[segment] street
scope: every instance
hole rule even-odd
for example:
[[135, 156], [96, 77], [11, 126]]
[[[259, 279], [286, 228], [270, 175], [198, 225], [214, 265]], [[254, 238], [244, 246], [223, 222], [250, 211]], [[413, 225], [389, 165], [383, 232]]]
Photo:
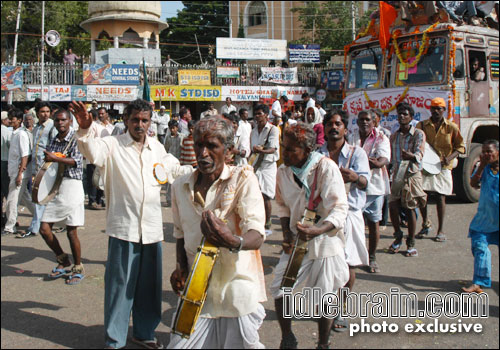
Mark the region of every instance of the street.
[[[108, 240], [105, 231], [105, 211], [86, 210], [86, 226], [79, 230], [86, 276], [80, 285], [73, 286], [65, 285], [64, 279], [48, 280], [46, 276], [56, 264], [55, 257], [40, 236], [24, 239], [17, 239], [12, 235], [2, 237], [1, 270], [1, 348], [104, 348], [104, 342], [104, 275]], [[430, 237], [416, 242], [419, 257], [407, 258], [401, 253], [390, 255], [385, 252], [393, 240], [391, 225], [382, 231], [377, 258], [381, 269], [380, 274], [370, 274], [362, 269], [358, 269], [354, 292], [376, 293], [381, 292], [389, 293], [391, 288], [399, 288], [401, 292], [414, 292], [418, 297], [418, 306], [423, 308], [425, 296], [432, 291], [443, 295], [449, 292], [460, 293], [460, 288], [471, 283], [473, 268], [473, 259], [470, 249], [470, 241], [467, 237], [468, 227], [477, 209], [477, 204], [464, 204], [454, 197], [447, 199], [445, 230], [449, 241], [440, 244], [430, 239], [436, 232], [431, 232]], [[498, 247], [490, 246], [492, 253], [492, 289], [486, 289], [489, 303], [489, 318], [455, 319], [438, 318], [440, 323], [482, 324], [481, 333], [470, 332], [440, 333], [407, 332], [405, 326], [432, 323], [435, 319], [425, 318], [410, 318], [406, 319], [390, 318], [377, 320], [369, 316], [364, 322], [370, 324], [395, 323], [398, 329], [397, 333], [360, 333], [350, 336], [349, 331], [342, 333], [332, 333], [330, 340], [333, 348], [499, 348], [499, 288]], [[170, 325], [177, 299], [170, 286], [169, 277], [175, 266], [175, 248], [170, 208], [163, 207], [165, 240], [163, 247], [163, 288], [162, 321], [157, 329], [157, 336], [166, 346], [169, 338]], [[263, 261], [267, 288], [272, 281], [274, 267], [278, 262], [281, 250], [281, 231], [278, 218], [273, 216], [273, 234], [268, 237], [262, 248]], [[260, 341], [268, 348], [278, 348], [281, 338], [273, 302], [268, 291], [268, 301], [264, 303], [267, 316], [260, 330]], [[295, 320], [292, 325], [299, 342], [299, 348], [316, 348], [317, 326], [315, 320]], [[71, 254], [65, 232], [57, 235], [65, 252]], [[19, 217], [21, 229], [25, 229], [31, 218], [24, 210]], [[429, 210], [431, 222], [437, 224], [435, 204], [431, 204]], [[351, 325], [362, 325], [361, 318], [350, 319]], [[126, 347], [134, 348], [130, 341]]]

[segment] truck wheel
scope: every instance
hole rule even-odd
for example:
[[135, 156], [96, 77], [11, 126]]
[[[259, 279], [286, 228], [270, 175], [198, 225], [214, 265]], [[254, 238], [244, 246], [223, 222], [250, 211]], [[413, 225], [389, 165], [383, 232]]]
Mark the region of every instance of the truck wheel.
[[479, 200], [480, 190], [473, 188], [470, 184], [470, 177], [478, 165], [480, 159], [480, 155], [482, 151], [482, 145], [477, 143], [471, 143], [471, 150], [468, 157], [460, 159], [457, 168], [454, 169], [454, 176], [455, 192], [457, 196], [466, 202], [476, 202]]

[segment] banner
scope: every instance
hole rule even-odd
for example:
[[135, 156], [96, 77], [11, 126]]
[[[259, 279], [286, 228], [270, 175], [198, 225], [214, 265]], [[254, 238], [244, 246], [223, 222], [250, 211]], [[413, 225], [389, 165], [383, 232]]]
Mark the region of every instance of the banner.
[[322, 86], [329, 90], [342, 90], [343, 75], [343, 71], [339, 70], [335, 70], [337, 71], [323, 71], [321, 72], [321, 76]]
[[151, 98], [155, 101], [221, 101], [221, 87], [219, 86], [151, 86]]
[[21, 90], [23, 83], [23, 70], [22, 66], [1, 66], [1, 91], [16, 90]]
[[293, 68], [269, 67], [261, 67], [262, 76], [259, 79], [259, 81], [266, 82], [281, 84], [298, 84], [298, 78], [297, 67]]
[[90, 85], [86, 87], [87, 89], [87, 101], [97, 100], [98, 101], [133, 101], [139, 97], [139, 90], [137, 86], [108, 86], [100, 85], [98, 86]]
[[139, 65], [109, 64], [83, 64], [83, 83], [87, 85], [90, 84], [110, 84], [139, 85], [140, 81], [140, 76]]
[[50, 86], [49, 87], [49, 101], [60, 102], [70, 102], [72, 97], [71, 90], [71, 86], [69, 85], [52, 85]]
[[320, 63], [320, 45], [318, 44], [300, 45], [302, 44], [289, 44], [289, 63]]
[[217, 67], [217, 78], [239, 78], [240, 74], [240, 70], [239, 67]]
[[[420, 121], [430, 118], [430, 108], [431, 100], [436, 97], [441, 97], [447, 102], [450, 94], [449, 91], [436, 90], [423, 88], [410, 87], [404, 95], [405, 88], [400, 88], [382, 89], [370, 91], [365, 91], [371, 103], [368, 102], [364, 92], [357, 92], [350, 95], [344, 99], [343, 108], [349, 115], [349, 128], [350, 132], [357, 132], [358, 128], [357, 123], [357, 116], [360, 111], [372, 108], [378, 108], [383, 111], [389, 109], [398, 103], [403, 101], [408, 103], [414, 108], [415, 112], [413, 120]], [[397, 110], [393, 109], [388, 115], [382, 118], [381, 125], [393, 132], [399, 128], [399, 124], [397, 118]]]
[[211, 86], [211, 81], [210, 76], [211, 78], [210, 70], [178, 70], [178, 79], [179, 85]]
[[26, 89], [26, 100], [29, 101], [35, 101], [36, 98], [40, 98], [44, 101], [49, 101], [49, 86], [44, 86], [43, 98], [41, 95], [41, 86], [27, 86]]
[[80, 85], [74, 85], [72, 86], [71, 87], [71, 100], [78, 101], [87, 101], [87, 87], [83, 85], [79, 86]]
[[218, 37], [216, 40], [216, 55], [217, 59], [230, 59], [269, 60], [286, 60], [287, 56], [287, 40], [256, 39], [236, 38], [222, 38]]
[[258, 101], [262, 99], [278, 98], [284, 95], [288, 97], [290, 100], [297, 101], [302, 101], [302, 95], [305, 91], [312, 95], [316, 89], [308, 87], [297, 87], [275, 86], [264, 86], [260, 87], [256, 86], [222, 86], [222, 101], [229, 97], [234, 101]]

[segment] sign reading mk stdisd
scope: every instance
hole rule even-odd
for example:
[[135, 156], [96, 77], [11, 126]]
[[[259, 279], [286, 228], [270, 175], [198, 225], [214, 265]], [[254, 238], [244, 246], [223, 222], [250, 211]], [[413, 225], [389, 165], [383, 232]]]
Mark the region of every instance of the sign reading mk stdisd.
[[221, 86], [151, 86], [151, 96], [154, 101], [221, 101]]

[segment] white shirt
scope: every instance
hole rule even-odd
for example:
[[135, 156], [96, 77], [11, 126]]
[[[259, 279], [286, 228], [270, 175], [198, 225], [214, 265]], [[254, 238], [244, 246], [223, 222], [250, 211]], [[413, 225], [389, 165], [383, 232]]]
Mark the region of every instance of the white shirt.
[[[199, 173], [198, 171], [179, 178], [172, 187], [172, 211], [174, 223], [174, 238], [179, 239], [184, 239], [184, 247], [190, 269], [203, 236], [200, 228], [202, 211], [211, 210], [217, 217], [227, 220], [227, 224], [232, 232], [236, 235], [243, 236], [250, 230], [256, 230], [264, 237], [265, 212], [263, 200], [257, 179], [251, 167], [234, 167], [225, 165], [220, 177], [212, 185], [206, 195], [204, 208], [193, 200], [194, 196], [194, 185]], [[255, 311], [261, 302], [266, 301], [266, 295], [262, 262], [260, 250], [243, 250], [237, 253], [232, 253], [226, 248], [220, 248], [220, 252], [213, 269], [205, 303], [201, 312], [201, 316], [210, 318], [227, 317], [238, 317], [246, 315]]]
[[240, 127], [238, 127], [238, 129], [236, 133], [234, 138], [235, 148], [241, 152], [241, 151], [245, 151], [245, 156], [243, 157], [238, 156], [240, 155], [235, 156], [235, 165], [242, 165], [247, 164], [247, 159], [250, 155], [251, 151], [250, 146], [250, 135], [244, 130]]
[[[326, 221], [334, 225], [335, 229], [319, 236], [309, 241], [307, 253], [310, 259], [319, 259], [344, 254], [343, 234], [338, 230], [343, 229], [347, 217], [348, 205], [343, 179], [339, 169], [334, 161], [325, 157], [310, 169], [311, 171], [308, 177], [308, 184], [311, 191], [316, 169], [318, 169], [317, 185], [314, 197], [321, 196], [321, 200], [316, 209], [317, 213], [321, 218], [315, 226], [320, 226]], [[296, 236], [297, 232], [296, 223], [301, 221], [303, 215], [308, 203], [306, 200], [306, 193], [305, 189], [300, 187], [294, 179], [292, 171], [290, 167], [282, 165], [277, 171], [276, 193], [277, 215], [281, 218], [290, 217], [290, 229]]]
[[162, 164], [166, 171], [170, 184], [179, 176], [193, 171], [191, 167], [181, 167], [178, 160], [173, 156], [166, 153], [163, 145], [153, 138], [148, 136], [141, 152], [137, 145], [128, 132], [121, 135], [102, 138], [95, 138], [95, 130], [92, 126], [88, 129], [78, 130], [77, 134], [79, 150], [87, 159], [90, 163], [102, 168], [100, 173], [105, 182], [105, 193], [107, 200], [107, 222], [106, 233], [110, 236], [123, 240], [136, 243], [150, 244], [163, 241], [164, 237], [163, 232], [162, 211], [160, 199], [161, 186], [154, 177], [153, 168], [156, 163]]
[[1, 127], [1, 161], [8, 161], [10, 144], [12, 136], [12, 132], [9, 128], [2, 124]]
[[[8, 158], [8, 174], [11, 179], [17, 177], [19, 170], [19, 166], [21, 163], [21, 158], [31, 155], [31, 149], [30, 138], [27, 130], [23, 127], [21, 127], [13, 131], [10, 146]], [[25, 178], [28, 172], [25, 170], [22, 175], [22, 178]], [[29, 164], [28, 162], [27, 169], [30, 168]]]
[[309, 101], [307, 103], [305, 113], [309, 107], [315, 107], [315, 100], [311, 98], [309, 98]]
[[320, 120], [322, 120], [319, 122], [323, 123], [324, 116], [328, 113], [321, 107], [319, 107], [318, 110], [320, 114], [320, 118], [321, 116]]
[[281, 118], [282, 112], [281, 105], [279, 100], [276, 100], [272, 105], [271, 112], [269, 115], [269, 118], [271, 122], [274, 120], [275, 116], [272, 112], [273, 111], [275, 111]]
[[101, 124], [102, 128], [102, 130], [100, 134], [100, 137], [104, 137], [112, 135], [114, 129], [114, 125], [110, 123], [106, 124]]
[[168, 128], [168, 124], [170, 120], [170, 116], [166, 113], [162, 114], [164, 115], [156, 114], [154, 121], [152, 118], [152, 122], [154, 122], [158, 125], [157, 126], [158, 135], [165, 135], [166, 131]]
[[207, 110], [201, 113], [200, 118], [200, 120], [206, 117], [215, 115], [219, 114], [217, 113], [217, 109], [214, 108], [213, 110]]
[[237, 112], [237, 108], [233, 105], [232, 104], [228, 107], [226, 103], [221, 109], [221, 114], [225, 114], [223, 113], [229, 114], [233, 111]]
[[[273, 162], [277, 162], [279, 159], [279, 131], [277, 127], [269, 123], [267, 123], [260, 134], [257, 126], [252, 130], [250, 138], [251, 148], [252, 150], [254, 146], [261, 145], [267, 148], [275, 148], [276, 150], [273, 154], [264, 154], [263, 161]], [[267, 144], [265, 143], [267, 139]]]
[[252, 125], [250, 122], [242, 120], [240, 120], [238, 130], [241, 129], [242, 131], [243, 132], [247, 134], [249, 139], [250, 139], [250, 135], [252, 131]]

